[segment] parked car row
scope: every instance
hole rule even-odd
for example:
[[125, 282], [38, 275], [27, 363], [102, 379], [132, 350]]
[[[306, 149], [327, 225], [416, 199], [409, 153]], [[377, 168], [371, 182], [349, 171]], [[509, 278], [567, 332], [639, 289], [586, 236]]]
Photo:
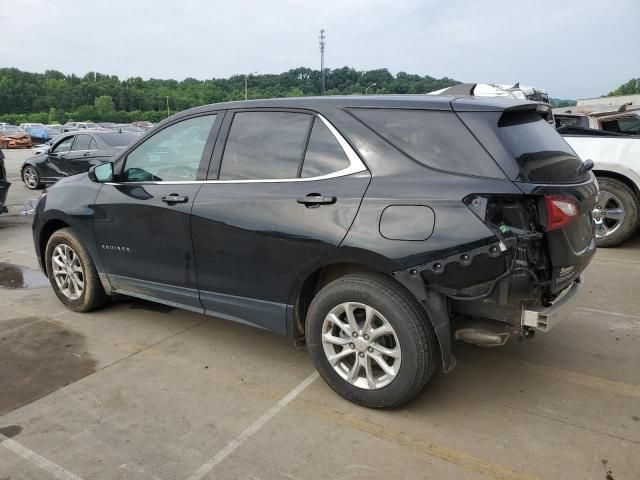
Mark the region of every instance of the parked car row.
[[85, 130], [60, 134], [42, 146], [36, 155], [25, 160], [21, 169], [21, 177], [28, 188], [34, 190], [55, 182], [62, 178], [88, 171], [91, 166], [106, 162], [125, 147], [139, 138], [141, 134], [140, 132], [123, 132], [105, 129], [101, 130]]
[[[0, 148], [30, 148], [34, 145], [38, 145], [45, 144], [50, 145], [50, 141], [60, 134], [64, 133], [87, 130], [106, 131], [114, 131], [132, 133], [143, 133], [154, 125], [149, 122], [134, 122], [130, 124], [119, 124], [107, 122], [102, 123], [82, 122], [71, 122], [64, 125], [56, 124], [46, 125], [39, 123], [23, 123], [18, 126], [12, 125], [5, 123], [0, 123]], [[38, 149], [36, 153], [40, 153], [43, 149]]]

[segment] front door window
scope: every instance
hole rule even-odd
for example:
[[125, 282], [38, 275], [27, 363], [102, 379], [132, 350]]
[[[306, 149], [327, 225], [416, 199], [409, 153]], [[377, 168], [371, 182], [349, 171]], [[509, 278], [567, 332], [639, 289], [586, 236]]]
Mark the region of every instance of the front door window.
[[155, 182], [168, 181], [192, 181], [196, 179], [203, 152], [217, 115], [207, 115], [183, 120], [160, 131], [135, 148], [127, 157], [122, 176], [124, 182], [132, 182], [151, 181]]

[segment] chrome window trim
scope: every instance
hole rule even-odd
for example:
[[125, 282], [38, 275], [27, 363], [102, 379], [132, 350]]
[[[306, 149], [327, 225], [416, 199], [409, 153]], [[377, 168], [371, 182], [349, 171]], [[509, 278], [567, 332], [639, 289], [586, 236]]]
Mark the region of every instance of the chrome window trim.
[[349, 160], [349, 167], [327, 174], [320, 176], [301, 178], [267, 179], [226, 180], [203, 180], [181, 181], [155, 181], [124, 182], [120, 183], [114, 182], [104, 182], [108, 185], [120, 185], [124, 183], [128, 185], [143, 185], [147, 184], [169, 185], [192, 184], [228, 184], [251, 183], [273, 183], [306, 182], [322, 180], [340, 177], [362, 172], [368, 170], [355, 151], [338, 131], [325, 117], [320, 114], [316, 114], [319, 119], [325, 124], [338, 142]]

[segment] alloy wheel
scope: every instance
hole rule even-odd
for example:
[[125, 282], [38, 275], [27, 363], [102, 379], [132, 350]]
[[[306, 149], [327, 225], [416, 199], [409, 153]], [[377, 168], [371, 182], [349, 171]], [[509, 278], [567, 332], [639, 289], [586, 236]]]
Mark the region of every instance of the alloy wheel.
[[37, 173], [33, 167], [25, 167], [23, 174], [23, 179], [26, 185], [31, 189], [37, 188], [39, 182]]
[[622, 203], [616, 195], [607, 191], [601, 191], [599, 195], [598, 201], [592, 212], [595, 225], [596, 236], [602, 238], [610, 235], [620, 228], [625, 218], [625, 211]]
[[322, 344], [327, 360], [338, 375], [351, 384], [362, 389], [375, 390], [389, 385], [397, 376], [400, 368], [402, 355], [400, 343], [393, 327], [382, 314], [370, 306], [360, 303], [349, 302], [337, 305], [325, 317], [322, 329]]
[[76, 300], [81, 297], [84, 289], [84, 280], [85, 278], [83, 268], [80, 259], [74, 250], [69, 246], [65, 244], [60, 244], [55, 247], [52, 257], [52, 272], [57, 286], [61, 293], [70, 300]]

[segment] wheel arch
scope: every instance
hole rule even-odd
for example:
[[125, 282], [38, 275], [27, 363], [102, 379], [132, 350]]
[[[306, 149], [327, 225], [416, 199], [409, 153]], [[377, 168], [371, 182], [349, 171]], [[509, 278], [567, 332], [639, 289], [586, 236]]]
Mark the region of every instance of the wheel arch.
[[287, 331], [294, 339], [295, 344], [301, 346], [305, 344], [305, 330], [306, 314], [312, 300], [321, 288], [336, 279], [350, 273], [374, 272], [386, 274], [409, 292], [423, 309], [430, 325], [435, 331], [443, 367], [443, 371], [448, 372], [455, 367], [456, 361], [451, 351], [450, 327], [447, 303], [445, 298], [438, 294], [426, 289], [424, 283], [405, 271], [401, 271], [394, 262], [381, 255], [364, 250], [344, 247], [344, 251], [328, 259], [305, 270], [303, 274], [299, 275], [289, 296], [287, 316]]
[[48, 276], [45, 254], [48, 241], [55, 232], [61, 229], [71, 227], [68, 223], [58, 218], [52, 218], [45, 223], [42, 227], [39, 234], [37, 247], [38, 249], [38, 257], [43, 260], [41, 263], [43, 272]]
[[634, 193], [637, 204], [640, 206], [640, 189], [639, 185], [630, 178], [620, 173], [609, 170], [594, 170], [593, 172], [596, 178], [609, 178], [617, 180], [623, 183], [629, 187]]

